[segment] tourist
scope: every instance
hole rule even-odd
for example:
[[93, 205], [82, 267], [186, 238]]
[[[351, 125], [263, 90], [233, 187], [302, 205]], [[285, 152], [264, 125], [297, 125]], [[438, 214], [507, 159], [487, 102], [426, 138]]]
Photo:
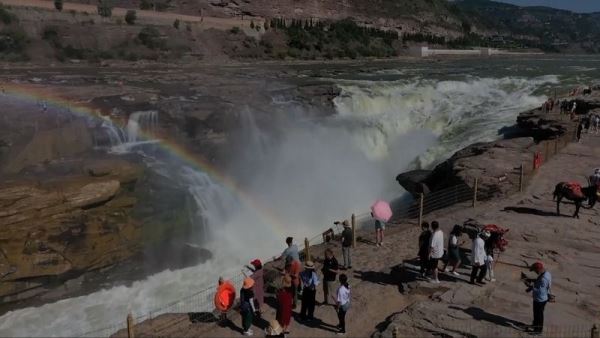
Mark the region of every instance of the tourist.
[[[263, 310], [264, 298], [264, 274], [263, 276], [264, 271], [262, 268], [262, 263], [259, 259], [255, 259], [249, 263], [252, 266], [246, 266], [249, 270], [253, 272], [249, 277], [250, 277], [255, 281], [253, 289], [254, 294], [255, 298], [257, 311], [256, 313], [259, 318]], [[243, 276], [246, 276], [245, 272]]]
[[578, 124], [577, 131], [577, 142], [580, 142], [581, 140], [581, 136], [584, 126], [583, 127], [583, 123], [582, 121]]
[[338, 262], [330, 248], [325, 249], [325, 258], [323, 264], [322, 270], [323, 276], [323, 304], [326, 305], [329, 303], [329, 296], [334, 296], [332, 290], [333, 290], [337, 275], [339, 272], [338, 270], [339, 266]]
[[353, 235], [352, 230], [348, 221], [349, 220], [344, 220], [343, 223], [344, 229], [342, 232], [342, 250], [344, 265], [344, 269], [352, 269], [351, 256], [351, 249], [353, 242]]
[[294, 290], [292, 283], [292, 278], [288, 275], [283, 276], [281, 286], [276, 295], [278, 304], [276, 316], [278, 322], [283, 328], [284, 334], [289, 334], [289, 327], [291, 320], [293, 306]]
[[218, 282], [218, 287], [214, 297], [214, 303], [216, 308], [219, 313], [219, 320], [223, 325], [227, 320], [227, 313], [231, 308], [235, 302], [236, 294], [235, 288], [230, 281], [226, 280], [222, 277], [219, 277]]
[[421, 227], [422, 231], [419, 237], [419, 250], [418, 255], [420, 262], [420, 271], [421, 277], [425, 277], [429, 269], [429, 247], [431, 239], [432, 234], [429, 228], [429, 223], [425, 222], [422, 222]]
[[305, 261], [304, 271], [300, 272], [300, 278], [302, 285], [302, 300], [300, 316], [301, 320], [314, 320], [314, 312], [316, 301], [316, 288], [319, 283], [319, 279], [314, 269], [314, 263], [311, 261]]
[[288, 247], [283, 251], [280, 257], [273, 257], [273, 260], [276, 261], [282, 259], [285, 261], [288, 257], [293, 257], [291, 258], [298, 261], [300, 260], [299, 255], [299, 250], [296, 244], [293, 244], [293, 237], [287, 237], [286, 239], [286, 243]]
[[600, 168], [596, 168], [594, 171], [594, 174], [589, 177], [590, 185], [592, 186], [596, 186], [600, 185]]
[[486, 284], [483, 280], [486, 274], [486, 263], [485, 240], [490, 237], [490, 233], [486, 231], [482, 231], [473, 241], [472, 252], [472, 270], [470, 278], [470, 283], [474, 285], [476, 281], [480, 284]]
[[438, 268], [439, 260], [443, 257], [444, 253], [444, 238], [443, 231], [439, 227], [439, 223], [436, 221], [432, 221], [431, 226], [433, 232], [431, 240], [429, 256], [430, 260], [430, 267], [432, 274], [433, 278], [432, 283], [440, 283], [438, 276]]
[[544, 320], [544, 312], [546, 304], [548, 301], [552, 302], [554, 297], [550, 294], [552, 279], [551, 274], [546, 270], [542, 262], [536, 262], [530, 267], [530, 271], [534, 271], [538, 275], [535, 280], [526, 282], [528, 286], [527, 293], [532, 291], [533, 301], [533, 323], [530, 329], [533, 333], [541, 334], [543, 330]]
[[248, 336], [252, 336], [253, 334], [251, 327], [254, 317], [256, 310], [254, 303], [254, 294], [252, 290], [255, 282], [252, 278], [246, 277], [243, 282], [242, 288], [240, 292], [240, 312], [242, 320], [242, 325], [243, 335]]
[[350, 290], [347, 276], [344, 274], [340, 274], [339, 279], [340, 285], [337, 290], [336, 303], [336, 307], [338, 315], [339, 322], [338, 327], [339, 331], [338, 334], [344, 335], [346, 332], [345, 318], [346, 314], [349, 309], [350, 305]]
[[[383, 244], [384, 235], [385, 227], [385, 223], [379, 220], [380, 219], [375, 219], [375, 223], [376, 241], [376, 246], [382, 246]], [[374, 219], [374, 216], [372, 212], [371, 215]]]
[[484, 246], [486, 254], [486, 258], [485, 262], [486, 266], [486, 275], [485, 279], [488, 281], [495, 282], [496, 280], [494, 274], [494, 252], [495, 244], [497, 239], [497, 235], [490, 233], [490, 237], [484, 240], [485, 244]]
[[[444, 267], [444, 272], [449, 272], [457, 276], [461, 275], [456, 271], [460, 265], [461, 261], [459, 249], [458, 239], [462, 234], [462, 227], [456, 224], [450, 233], [448, 244], [448, 260]], [[448, 266], [452, 267], [452, 271], [448, 269]]]
[[300, 279], [301, 265], [299, 261], [292, 258], [292, 256], [288, 256], [286, 259], [285, 269], [285, 273], [291, 276], [292, 281], [293, 295], [293, 308], [295, 308], [297, 304], [298, 296], [298, 292], [300, 284]]

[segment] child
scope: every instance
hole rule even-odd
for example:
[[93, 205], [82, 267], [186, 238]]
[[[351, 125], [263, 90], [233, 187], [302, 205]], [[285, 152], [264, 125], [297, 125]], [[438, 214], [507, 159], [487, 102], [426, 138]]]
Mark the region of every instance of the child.
[[338, 326], [339, 330], [338, 334], [343, 335], [346, 333], [345, 318], [346, 314], [349, 309], [350, 305], [350, 290], [347, 277], [344, 273], [339, 275], [340, 286], [337, 291], [336, 304], [338, 315], [339, 322]]

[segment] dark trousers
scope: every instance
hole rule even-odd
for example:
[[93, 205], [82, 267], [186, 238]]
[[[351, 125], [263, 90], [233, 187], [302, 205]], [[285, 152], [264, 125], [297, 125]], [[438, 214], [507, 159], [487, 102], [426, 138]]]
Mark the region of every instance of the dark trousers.
[[543, 330], [544, 318], [544, 313], [545, 307], [547, 302], [538, 302], [534, 301], [533, 304], [533, 323], [532, 327], [535, 333], [536, 332], [540, 332], [540, 334]]
[[424, 275], [429, 271], [430, 263], [428, 256], [429, 255], [420, 255], [420, 271], [421, 275]]
[[245, 311], [241, 312], [242, 322], [242, 328], [244, 332], [248, 331], [250, 328], [252, 324], [253, 320], [253, 313], [250, 309], [250, 311]]
[[346, 311], [341, 308], [343, 307], [339, 306], [338, 309], [338, 316], [339, 322], [338, 326], [340, 330], [341, 333], [345, 333], [345, 321]]
[[473, 284], [477, 279], [477, 282], [482, 282], [487, 272], [487, 268], [486, 264], [479, 266], [472, 265], [472, 270], [470, 278], [470, 280]]
[[314, 319], [314, 312], [316, 301], [316, 290], [309, 288], [303, 288], [302, 295], [302, 300], [300, 317], [303, 319]]

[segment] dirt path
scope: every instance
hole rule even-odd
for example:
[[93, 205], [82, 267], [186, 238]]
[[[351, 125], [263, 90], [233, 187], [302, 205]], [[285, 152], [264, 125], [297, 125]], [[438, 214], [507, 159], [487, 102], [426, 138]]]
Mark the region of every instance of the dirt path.
[[[160, 12], [145, 10], [136, 10], [137, 17], [139, 22], [155, 24], [172, 25], [175, 20], [178, 19], [183, 22], [188, 22], [200, 24], [202, 28], [207, 29], [213, 28], [223, 30], [238, 27], [248, 26], [250, 21], [237, 18], [223, 18], [188, 15], [166, 12]], [[53, 1], [49, 0], [0, 0], [0, 3], [11, 6], [39, 8], [42, 9], [55, 10]], [[63, 12], [75, 11], [82, 13], [97, 14], [97, 6], [84, 4], [65, 2], [63, 8]], [[124, 8], [115, 7], [112, 11], [112, 17], [124, 17], [128, 9]], [[256, 17], [252, 17], [253, 21], [257, 24], [262, 24], [263, 19]]]
[[[531, 296], [525, 292], [520, 278], [521, 272], [527, 272], [525, 266], [539, 259], [544, 260], [553, 276], [553, 291], [557, 296], [557, 303], [548, 305], [546, 313], [546, 332], [571, 332], [567, 336], [589, 335], [592, 321], [600, 317], [600, 262], [600, 223], [598, 210], [583, 209], [579, 220], [567, 216], [557, 217], [551, 193], [556, 182], [577, 180], [584, 184], [584, 177], [600, 164], [600, 136], [586, 135], [582, 143], [568, 145], [563, 151], [542, 167], [525, 192], [510, 198], [452, 212], [444, 211], [428, 216], [428, 220], [438, 219], [447, 235], [452, 225], [473, 218], [485, 223], [494, 223], [510, 228], [508, 250], [502, 254], [496, 267], [496, 282], [480, 287], [467, 284], [469, 269], [460, 268], [461, 277], [442, 275], [440, 286], [431, 283], [389, 274], [397, 266], [411, 267], [407, 263], [414, 258], [417, 248], [418, 231], [413, 224], [389, 230], [384, 248], [361, 242], [355, 251], [352, 278], [353, 303], [347, 319], [349, 336], [371, 336], [373, 332], [387, 328], [383, 336], [391, 336], [391, 327], [396, 326], [401, 334], [430, 336], [437, 332], [515, 337], [525, 335], [518, 326], [531, 323]], [[218, 327], [208, 324], [191, 324], [186, 314], [168, 314], [135, 327], [141, 335], [230, 337], [240, 335], [240, 318], [234, 315], [232, 327]], [[310, 324], [293, 322], [290, 337], [325, 337], [334, 335], [330, 327], [338, 324], [335, 312], [331, 306], [318, 306], [315, 315], [320, 321]], [[274, 318], [275, 309], [268, 306], [264, 319]], [[572, 214], [573, 204], [562, 204], [564, 214]], [[398, 288], [398, 281], [409, 288], [403, 295]], [[463, 248], [470, 248], [470, 241], [463, 237]], [[261, 337], [260, 327], [255, 327], [254, 332]], [[320, 289], [316, 300], [323, 299]], [[334, 243], [334, 252], [341, 251]], [[364, 237], [372, 237], [369, 231]]]

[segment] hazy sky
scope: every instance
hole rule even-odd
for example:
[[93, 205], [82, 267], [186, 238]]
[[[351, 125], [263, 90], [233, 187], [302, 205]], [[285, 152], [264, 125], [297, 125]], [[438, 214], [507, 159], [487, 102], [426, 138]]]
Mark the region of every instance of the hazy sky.
[[495, 0], [503, 2], [510, 3], [522, 6], [537, 6], [539, 5], [564, 9], [580, 12], [600, 12], [600, 0]]

